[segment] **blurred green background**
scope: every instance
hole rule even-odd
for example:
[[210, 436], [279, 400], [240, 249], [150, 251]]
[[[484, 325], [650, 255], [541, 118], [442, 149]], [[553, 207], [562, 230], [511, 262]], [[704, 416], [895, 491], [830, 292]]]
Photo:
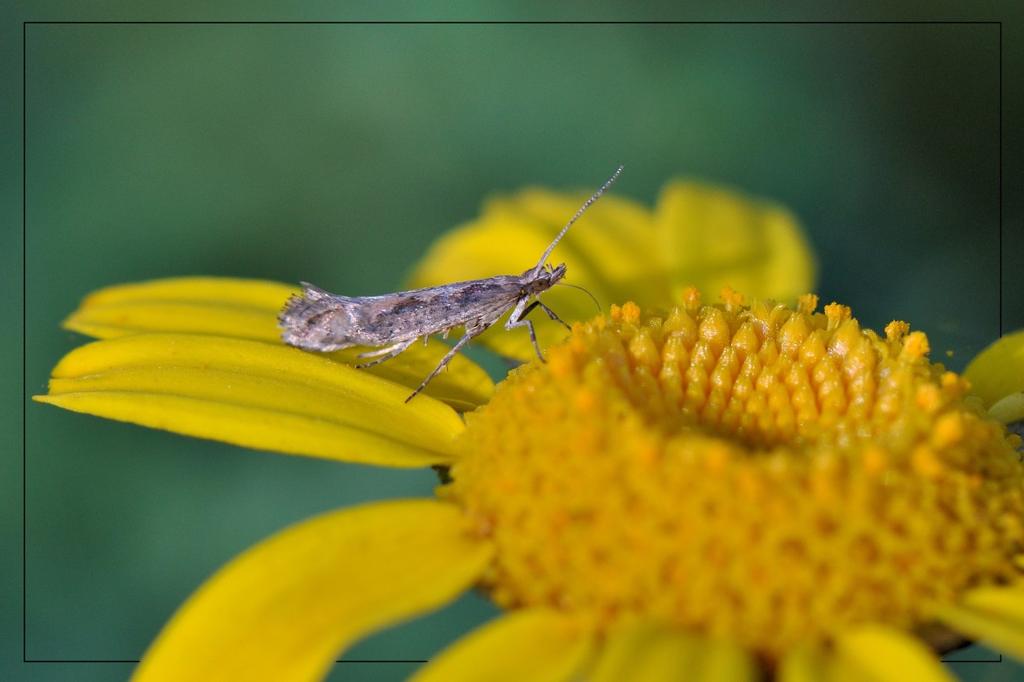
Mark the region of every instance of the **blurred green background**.
[[[27, 30], [27, 391], [42, 393], [52, 364], [85, 339], [58, 327], [86, 293], [110, 284], [177, 275], [208, 274], [315, 282], [334, 291], [365, 295], [393, 290], [436, 236], [474, 215], [485, 196], [531, 184], [562, 188], [593, 188], [620, 161], [628, 167], [615, 191], [650, 204], [664, 181], [677, 174], [718, 182], [786, 204], [800, 217], [819, 257], [819, 294], [849, 304], [864, 324], [878, 329], [895, 317], [929, 333], [935, 357], [957, 369], [998, 334], [998, 28], [990, 25], [534, 25], [32, 25]], [[178, 604], [220, 564], [277, 529], [321, 511], [375, 499], [430, 495], [432, 473], [392, 471], [249, 451], [96, 419], [33, 403], [27, 405], [27, 656], [38, 659], [136, 659]], [[372, 638], [349, 653], [350, 658], [424, 659], [494, 611], [473, 595], [438, 614]], [[18, 666], [14, 679], [122, 680], [129, 665]], [[331, 679], [401, 680], [414, 665], [342, 664]], [[1024, 667], [1008, 662], [956, 666], [964, 679], [1008, 680], [1024, 674]], [[1019, 293], [1006, 293], [1003, 322], [1007, 330], [1023, 325]], [[20, 641], [20, 624], [7, 617], [3, 634], [9, 645]], [[992, 656], [978, 647], [956, 657]], [[4, 518], [5, 532], [15, 532], [18, 519]], [[21, 239], [4, 232], [5, 251]]]

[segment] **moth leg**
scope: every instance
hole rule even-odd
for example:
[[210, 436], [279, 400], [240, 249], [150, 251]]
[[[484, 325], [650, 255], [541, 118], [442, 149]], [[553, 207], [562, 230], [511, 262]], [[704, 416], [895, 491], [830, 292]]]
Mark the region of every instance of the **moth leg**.
[[450, 362], [459, 350], [475, 336], [487, 327], [481, 329], [471, 331], [467, 330], [463, 337], [457, 342], [441, 360], [437, 366], [410, 395], [403, 402], [407, 403], [426, 387], [430, 381], [442, 371]]
[[534, 303], [524, 311], [524, 317], [534, 305], [539, 306], [547, 315], [552, 320], [558, 322], [571, 331], [572, 327], [558, 316], [555, 312], [538, 299]]
[[537, 341], [533, 322], [529, 320], [521, 320], [511, 325], [506, 324], [506, 328], [509, 329], [525, 326], [528, 330], [531, 342], [535, 350], [536, 355], [541, 362], [547, 362], [542, 354]]
[[363, 369], [371, 367], [384, 362], [389, 359], [395, 357], [401, 353], [414, 343], [417, 339], [413, 339], [408, 341], [403, 341], [382, 349], [361, 353], [356, 357], [363, 358], [368, 358], [373, 357], [378, 358], [370, 362], [354, 365], [358, 369]]
[[359, 353], [356, 357], [360, 359], [372, 358], [387, 354], [404, 342], [399, 342], [398, 344], [394, 344], [385, 347]]
[[537, 306], [538, 300], [526, 306], [526, 298], [520, 300], [513, 310], [504, 326], [507, 331], [519, 327], [526, 327], [529, 333], [530, 339], [537, 355], [541, 362], [546, 362], [540, 350], [536, 337], [534, 326], [531, 320], [523, 319], [531, 310]]

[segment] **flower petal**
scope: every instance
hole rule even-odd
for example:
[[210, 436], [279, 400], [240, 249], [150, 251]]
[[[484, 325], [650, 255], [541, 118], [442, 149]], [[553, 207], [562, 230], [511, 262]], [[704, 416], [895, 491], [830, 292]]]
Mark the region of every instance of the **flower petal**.
[[64, 327], [98, 338], [109, 338], [136, 333], [162, 331], [211, 334], [268, 341], [279, 340], [280, 334], [276, 327], [276, 316], [290, 296], [299, 292], [299, 288], [276, 282], [259, 280], [211, 277], [180, 277], [116, 285], [90, 293], [64, 322]]
[[[572, 238], [556, 247], [562, 256], [552, 256], [552, 262], [570, 262], [565, 258], [572, 258], [572, 265], [589, 276], [591, 285], [603, 291], [630, 292], [645, 299], [665, 297], [668, 290], [649, 265], [656, 246], [651, 212], [645, 207], [621, 196], [607, 195], [591, 207], [573, 228]], [[558, 193], [537, 189], [523, 191], [511, 200], [496, 200], [488, 206], [487, 217], [497, 220], [529, 220], [542, 232], [545, 242], [526, 264], [534, 264], [548, 244], [588, 198], [591, 193]]]
[[[531, 189], [488, 202], [479, 218], [444, 235], [435, 243], [410, 277], [410, 287], [430, 286], [503, 274], [519, 274], [532, 267], [561, 228], [590, 195], [582, 193], [560, 194], [538, 189]], [[653, 244], [649, 211], [631, 201], [613, 196], [606, 196], [593, 206], [572, 230], [570, 237], [561, 242], [551, 260], [555, 263], [566, 262], [568, 270], [567, 283], [584, 287], [594, 295], [605, 308], [622, 296], [665, 296], [668, 292], [658, 272], [648, 266]], [[585, 293], [562, 287], [557, 287], [543, 294], [544, 301], [566, 322], [592, 318], [599, 310]], [[480, 337], [481, 342], [506, 356], [527, 360], [535, 356], [525, 328], [506, 332], [499, 323]], [[540, 316], [536, 329], [540, 346], [545, 347], [566, 338], [565, 328]], [[643, 295], [647, 289], [660, 287]]]
[[860, 667], [848, 659], [833, 657], [827, 661], [826, 671], [821, 678], [817, 678], [820, 682], [824, 681], [831, 682], [878, 682], [875, 678], [870, 676]]
[[825, 673], [828, 669], [828, 660], [820, 650], [809, 645], [802, 645], [795, 648], [786, 653], [780, 663], [777, 675], [779, 682], [819, 682], [827, 678]]
[[640, 623], [624, 627], [610, 634], [607, 642], [589, 678], [593, 682], [615, 682], [626, 679], [635, 680], [639, 682], [679, 679], [688, 679], [693, 671], [699, 647], [698, 640], [681, 632], [650, 623]]
[[[631, 299], [643, 305], [664, 305], [690, 285], [696, 285], [706, 294], [716, 297], [725, 283], [750, 296], [791, 299], [812, 289], [814, 268], [811, 252], [794, 218], [779, 207], [749, 201], [725, 190], [679, 181], [666, 186], [655, 215], [641, 205], [616, 196], [607, 196], [592, 207], [557, 248], [551, 262], [567, 264], [567, 283], [587, 287], [605, 307]], [[411, 286], [426, 286], [496, 275], [519, 273], [533, 266], [553, 237], [588, 196], [583, 193], [560, 194], [542, 190], [528, 190], [489, 202], [480, 218], [440, 238], [412, 275]], [[543, 294], [545, 302], [566, 321], [590, 319], [595, 309], [584, 294], [559, 287]], [[534, 356], [525, 330], [506, 331], [498, 326], [480, 337], [483, 342], [506, 356], [527, 360]], [[541, 347], [565, 338], [565, 330], [540, 318], [537, 330]]]
[[396, 467], [416, 467], [448, 462], [454, 458], [453, 439], [464, 427], [460, 416], [445, 404], [424, 395], [406, 403], [408, 388], [299, 350], [275, 344], [213, 336], [174, 334], [141, 334], [90, 343], [69, 353], [54, 369], [48, 394], [34, 399], [80, 412], [260, 449]]
[[[1024, 392], [1018, 392], [1004, 397], [991, 406], [989, 410], [989, 415], [1005, 424], [1010, 425], [1024, 421]], [[1018, 433], [1021, 433], [1018, 427]]]
[[627, 679], [639, 682], [684, 679], [730, 682], [740, 682], [757, 679], [757, 669], [752, 658], [740, 645], [730, 640], [695, 637], [679, 630], [652, 623], [636, 623], [624, 627], [610, 634], [608, 641], [589, 678], [593, 682], [614, 682]]
[[814, 261], [812, 252], [795, 218], [780, 206], [753, 201], [721, 188], [692, 182], [674, 181], [665, 186], [660, 196], [655, 214], [657, 242], [654, 252], [661, 258], [675, 289], [692, 284], [706, 295], [716, 296], [725, 285], [750, 297], [790, 300], [814, 288]]
[[963, 374], [970, 381], [973, 393], [981, 397], [986, 407], [990, 407], [1007, 396], [1024, 391], [1024, 329], [1001, 337], [978, 354], [968, 365]]
[[743, 682], [753, 681], [759, 677], [756, 663], [749, 653], [736, 642], [728, 639], [717, 638], [704, 640], [698, 650], [697, 662], [698, 674], [693, 678], [709, 682], [730, 681]]
[[1018, 584], [1007, 587], [984, 587], [973, 590], [965, 595], [961, 606], [948, 606], [941, 609], [938, 615], [944, 622], [966, 635], [1008, 652], [1020, 659], [1024, 659], [1024, 585]]
[[491, 682], [518, 682], [525, 679], [534, 682], [559, 682], [573, 678], [588, 656], [591, 648], [591, 639], [586, 629], [576, 620], [554, 611], [541, 609], [529, 609], [502, 616], [474, 631], [451, 646], [425, 666], [412, 678], [411, 682], [475, 682], [482, 679]]
[[970, 638], [978, 640], [995, 648], [1003, 650], [1019, 659], [1024, 660], [1024, 622], [999, 617], [989, 612], [975, 609], [953, 606], [945, 606], [936, 614], [942, 621]]
[[[66, 328], [102, 339], [147, 332], [193, 333], [281, 343], [277, 317], [287, 299], [300, 290], [292, 286], [269, 281], [208, 277], [183, 277], [112, 286], [90, 294], [64, 322]], [[487, 401], [493, 391], [493, 383], [484, 370], [462, 355], [457, 355], [447, 368], [429, 384], [425, 392], [461, 410], [471, 409]], [[434, 368], [449, 347], [432, 338], [425, 346], [416, 343], [396, 358], [363, 370], [414, 389]], [[351, 365], [359, 362], [355, 356], [365, 348], [354, 348], [321, 355], [340, 363]]]
[[894, 628], [880, 625], [868, 625], [842, 634], [836, 640], [835, 644], [837, 656], [841, 664], [863, 671], [859, 679], [869, 679], [881, 682], [900, 682], [906, 680], [925, 682], [956, 682], [930, 649], [920, 640]]
[[139, 682], [194, 680], [270, 680], [287, 682], [321, 679], [341, 651], [355, 640], [385, 627], [439, 607], [461, 593], [482, 573], [491, 555], [490, 547], [466, 535], [458, 508], [428, 499], [379, 503], [328, 513], [288, 528], [237, 557], [206, 582], [178, 611], [146, 654], [133, 678]]
[[967, 593], [963, 599], [963, 603], [967, 606], [996, 614], [1004, 618], [1024, 622], [1024, 584], [1020, 583], [1009, 586], [997, 587], [991, 586], [977, 588]]

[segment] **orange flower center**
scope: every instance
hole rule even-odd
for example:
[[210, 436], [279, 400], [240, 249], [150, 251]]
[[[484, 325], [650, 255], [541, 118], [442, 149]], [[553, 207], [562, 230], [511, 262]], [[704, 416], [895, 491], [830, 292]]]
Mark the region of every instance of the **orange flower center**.
[[966, 381], [927, 360], [928, 338], [897, 321], [888, 325], [884, 338], [861, 328], [845, 306], [834, 304], [815, 314], [816, 297], [803, 297], [797, 309], [761, 302], [747, 306], [731, 291], [720, 305], [703, 305], [691, 290], [680, 305], [663, 314], [643, 313], [631, 302], [574, 329], [566, 343], [548, 350], [548, 364], [534, 363], [514, 371], [489, 404], [467, 417], [462, 456], [442, 493], [462, 506], [473, 527], [497, 546], [496, 560], [485, 582], [494, 599], [507, 609], [542, 605], [589, 614], [602, 626], [624, 619], [648, 618], [732, 639], [771, 657], [800, 640], [822, 639], [860, 622], [883, 622], [909, 628], [925, 624], [934, 605], [951, 602], [965, 589], [1020, 574], [1011, 559], [1024, 549], [1024, 483], [1014, 437], [966, 397]]

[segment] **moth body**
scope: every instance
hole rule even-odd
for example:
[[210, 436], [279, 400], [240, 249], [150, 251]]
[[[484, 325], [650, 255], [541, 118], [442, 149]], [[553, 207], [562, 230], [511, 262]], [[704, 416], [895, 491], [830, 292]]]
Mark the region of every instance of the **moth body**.
[[568, 326], [537, 297], [559, 282], [566, 274], [565, 263], [554, 268], [546, 263], [548, 256], [568, 229], [582, 214], [614, 181], [622, 170], [621, 165], [613, 175], [576, 213], [553, 240], [535, 266], [519, 275], [503, 275], [377, 296], [350, 297], [333, 294], [303, 281], [303, 293], [290, 298], [278, 318], [284, 343], [304, 349], [325, 352], [360, 346], [379, 347], [358, 357], [375, 359], [358, 367], [371, 366], [397, 356], [420, 338], [440, 334], [446, 337], [455, 328], [464, 328], [463, 335], [406, 401], [411, 400], [445, 367], [463, 346], [495, 323], [507, 312], [512, 310], [504, 326], [508, 329], [526, 326], [538, 358], [544, 360], [537, 342], [532, 321], [524, 318], [538, 306], [552, 319]]
[[357, 346], [377, 346], [415, 340], [424, 336], [447, 333], [458, 327], [485, 329], [493, 324], [520, 299], [536, 295], [550, 288], [565, 275], [565, 266], [561, 265], [553, 270], [544, 270], [540, 276], [532, 276], [532, 270], [520, 275], [505, 275], [377, 296], [350, 297], [333, 294], [303, 281], [303, 294], [291, 297], [279, 317], [283, 340], [290, 345], [310, 350], [325, 352]]

